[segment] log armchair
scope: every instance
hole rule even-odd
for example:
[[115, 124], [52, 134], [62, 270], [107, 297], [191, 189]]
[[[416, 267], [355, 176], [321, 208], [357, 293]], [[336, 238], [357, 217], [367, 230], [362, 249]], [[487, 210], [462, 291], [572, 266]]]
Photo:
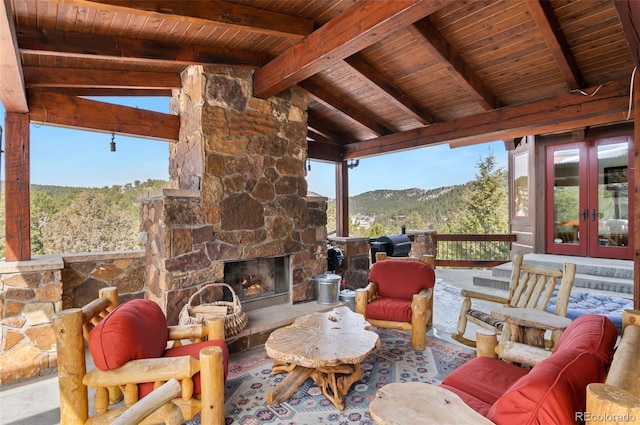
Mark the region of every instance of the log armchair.
[[414, 350], [423, 351], [426, 346], [426, 327], [432, 323], [433, 309], [433, 297], [435, 281], [434, 262], [434, 256], [424, 256], [420, 259], [410, 258], [387, 258], [384, 253], [377, 253], [376, 260], [370, 271], [369, 278], [369, 283], [367, 287], [356, 290], [356, 312], [363, 314], [366, 320], [372, 325], [378, 327], [411, 331], [411, 345]]
[[[520, 253], [514, 257], [509, 287], [508, 296], [504, 297], [478, 291], [462, 290], [461, 294], [464, 298], [462, 303], [456, 332], [452, 334], [452, 339], [472, 347], [476, 347], [476, 341], [464, 336], [469, 321], [485, 329], [500, 335], [508, 329], [503, 322], [492, 319], [490, 311], [484, 311], [476, 307], [473, 302], [481, 301], [517, 308], [535, 308], [545, 311], [554, 292], [558, 290], [555, 314], [566, 317], [569, 299], [576, 272], [576, 265], [572, 263], [564, 263], [562, 270], [552, 267], [523, 263], [523, 257]], [[557, 332], [552, 335], [552, 340], [547, 342], [550, 349], [559, 336]], [[502, 335], [502, 340], [506, 340], [506, 335]]]
[[[211, 320], [205, 325], [169, 326], [160, 307], [151, 300], [135, 299], [118, 306], [117, 288], [105, 288], [100, 291], [100, 297], [84, 307], [64, 310], [54, 315], [53, 322], [57, 345], [61, 424], [111, 424], [129, 408], [138, 409], [148, 395], [172, 379], [180, 382], [180, 396], [167, 403], [144, 419], [142, 424], [175, 423], [201, 412], [201, 424], [224, 424], [224, 385], [227, 371], [228, 351], [224, 338], [224, 320]], [[88, 388], [95, 388], [94, 405], [95, 413], [90, 417]], [[95, 367], [87, 372], [85, 338]]]

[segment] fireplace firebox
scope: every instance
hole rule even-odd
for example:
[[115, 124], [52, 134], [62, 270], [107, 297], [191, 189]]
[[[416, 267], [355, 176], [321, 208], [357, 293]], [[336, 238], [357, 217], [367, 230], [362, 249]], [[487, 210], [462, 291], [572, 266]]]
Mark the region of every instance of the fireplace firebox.
[[224, 281], [232, 287], [240, 300], [244, 310], [251, 310], [268, 306], [286, 303], [289, 299], [289, 289], [290, 283], [288, 257], [276, 257], [259, 258], [225, 263], [224, 270]]

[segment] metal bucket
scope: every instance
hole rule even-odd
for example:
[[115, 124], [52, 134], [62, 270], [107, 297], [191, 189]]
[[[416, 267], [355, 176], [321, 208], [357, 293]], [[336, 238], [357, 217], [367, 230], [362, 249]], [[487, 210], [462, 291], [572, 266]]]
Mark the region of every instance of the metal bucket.
[[333, 274], [328, 272], [314, 277], [317, 283], [317, 304], [333, 305], [338, 303], [339, 286], [342, 279], [341, 275]]
[[339, 296], [340, 301], [348, 303], [348, 307], [353, 311], [355, 311], [355, 291], [351, 289], [342, 289]]

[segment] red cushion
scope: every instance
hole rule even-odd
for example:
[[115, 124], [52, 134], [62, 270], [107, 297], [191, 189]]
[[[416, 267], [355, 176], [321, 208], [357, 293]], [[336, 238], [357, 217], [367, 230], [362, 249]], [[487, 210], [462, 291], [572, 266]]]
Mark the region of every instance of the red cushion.
[[367, 304], [365, 308], [365, 317], [368, 319], [386, 320], [400, 322], [411, 322], [412, 315], [411, 308], [411, 302], [403, 299], [383, 298], [379, 298]]
[[567, 348], [571, 349], [586, 350], [594, 355], [607, 366], [611, 363], [618, 334], [615, 324], [605, 316], [590, 314], [578, 316], [562, 334], [554, 351], [557, 352]]
[[485, 402], [479, 399], [473, 395], [465, 392], [455, 387], [452, 387], [447, 385], [441, 384], [440, 386], [456, 394], [470, 407], [477, 412], [486, 417], [492, 405]]
[[604, 381], [605, 373], [603, 365], [593, 354], [586, 351], [575, 351], [567, 348], [558, 352], [539, 363], [525, 376], [519, 380], [500, 398], [492, 405], [487, 417], [498, 425], [565, 424], [576, 424], [576, 412], [585, 412], [586, 386], [590, 383]]
[[435, 272], [431, 267], [422, 261], [404, 260], [392, 260], [388, 259], [379, 261], [373, 264], [369, 276], [369, 281], [374, 282], [378, 284], [378, 292], [381, 297], [411, 300], [412, 296], [423, 289], [432, 288], [435, 283]]
[[[204, 348], [212, 346], [216, 346], [222, 349], [223, 362], [224, 380], [226, 381], [228, 370], [228, 365], [229, 355], [228, 348], [224, 340], [214, 340], [197, 343], [189, 344], [183, 346], [167, 349], [162, 357], [177, 357], [189, 355], [194, 358], [199, 359], [200, 351]], [[138, 384], [139, 398], [141, 398], [153, 391], [154, 383], [149, 383]], [[201, 392], [200, 372], [193, 375], [194, 385], [194, 394], [200, 394]]]
[[88, 340], [89, 349], [96, 367], [102, 370], [109, 370], [117, 368], [130, 360], [161, 357], [166, 347], [168, 338], [168, 329], [166, 317], [159, 306], [153, 301], [142, 299], [136, 299], [125, 303], [119, 306], [108, 315], [90, 332]]
[[514, 383], [527, 374], [530, 370], [513, 365], [500, 360], [484, 357], [477, 357], [467, 362], [447, 375], [441, 384], [455, 388], [462, 392], [470, 394], [481, 401], [490, 405], [494, 404]]

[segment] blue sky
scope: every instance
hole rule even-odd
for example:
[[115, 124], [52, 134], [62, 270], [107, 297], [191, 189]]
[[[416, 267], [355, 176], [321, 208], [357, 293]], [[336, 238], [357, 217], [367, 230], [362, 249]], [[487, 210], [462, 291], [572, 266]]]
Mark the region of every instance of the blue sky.
[[[111, 134], [67, 129], [32, 123], [31, 128], [31, 182], [36, 184], [84, 187], [101, 187], [131, 183], [136, 180], [159, 179], [168, 180], [168, 144], [161, 141], [133, 138], [115, 135], [116, 152], [109, 152]], [[446, 144], [361, 159], [358, 167], [349, 170], [349, 193], [354, 195], [377, 189], [398, 189], [417, 188], [428, 189], [456, 184], [461, 184], [474, 179], [477, 170], [475, 165], [479, 159], [493, 152], [499, 166], [506, 168], [507, 158], [502, 141], [461, 148], [452, 149]], [[331, 198], [335, 197], [335, 164], [312, 161], [308, 174], [309, 190]], [[168, 98], [126, 98], [110, 99], [114, 103], [162, 112], [168, 112]], [[2, 180], [4, 180], [4, 158], [1, 159]], [[5, 110], [0, 104], [0, 116], [4, 118]]]

